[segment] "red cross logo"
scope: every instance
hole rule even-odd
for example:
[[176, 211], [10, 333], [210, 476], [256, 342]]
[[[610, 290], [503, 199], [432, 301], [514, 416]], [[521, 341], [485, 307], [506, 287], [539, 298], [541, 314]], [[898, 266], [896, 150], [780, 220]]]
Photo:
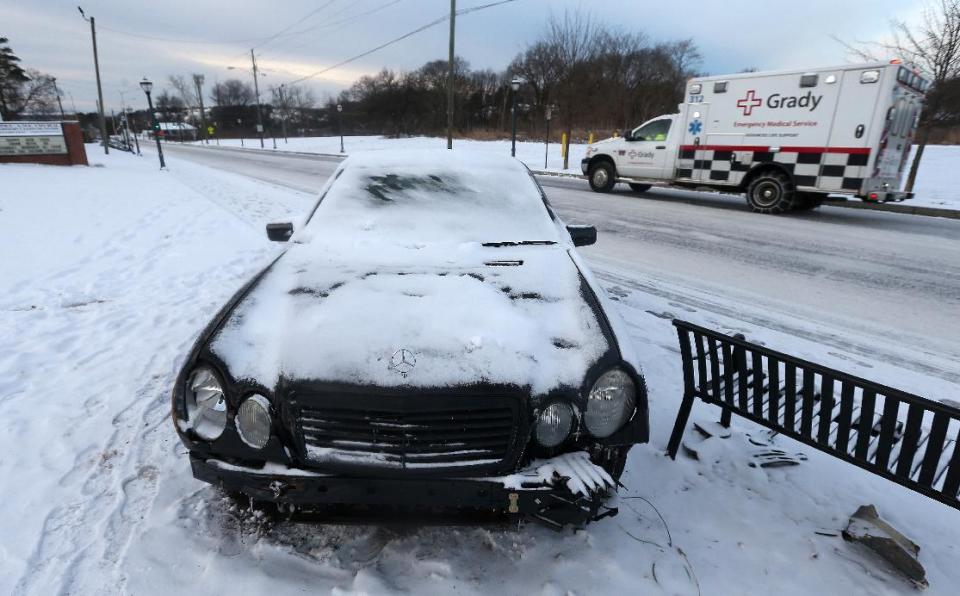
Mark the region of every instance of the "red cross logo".
[[755, 96], [755, 90], [749, 90], [747, 93], [745, 98], [738, 100], [736, 105], [743, 110], [743, 116], [750, 116], [754, 107], [758, 107], [764, 103], [761, 98]]

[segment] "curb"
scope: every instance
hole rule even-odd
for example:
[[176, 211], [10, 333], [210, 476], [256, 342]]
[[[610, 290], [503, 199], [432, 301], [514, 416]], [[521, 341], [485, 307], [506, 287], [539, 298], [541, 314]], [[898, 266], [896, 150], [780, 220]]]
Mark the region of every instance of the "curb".
[[960, 210], [919, 206], [913, 206], [896, 203], [870, 203], [861, 201], [843, 200], [830, 200], [824, 202], [824, 205], [846, 208], [889, 212], [905, 214], [953, 219], [960, 219]]
[[317, 158], [325, 161], [331, 159], [344, 160], [349, 154], [335, 154], [308, 152], [273, 149], [264, 149], [237, 147], [222, 145], [206, 145], [194, 143], [175, 144], [178, 146], [182, 146], [205, 149], [243, 152], [252, 153], [289, 155], [307, 158]]
[[[896, 203], [870, 203], [858, 200], [839, 199], [824, 201], [824, 205], [834, 207], [886, 212], [952, 219], [960, 219], [960, 210], [919, 206], [913, 206]], [[224, 146], [190, 144], [186, 146], [233, 151], [288, 155], [321, 160], [343, 160], [350, 154], [335, 154], [306, 152], [283, 150], [247, 148]], [[569, 173], [536, 169], [529, 169], [534, 175], [551, 177], [584, 180], [582, 175]]]

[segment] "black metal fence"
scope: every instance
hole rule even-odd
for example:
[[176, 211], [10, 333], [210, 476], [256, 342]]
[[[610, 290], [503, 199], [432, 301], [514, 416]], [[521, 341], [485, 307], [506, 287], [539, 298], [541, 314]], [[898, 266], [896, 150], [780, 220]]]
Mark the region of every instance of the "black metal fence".
[[722, 408], [721, 424], [729, 425], [731, 414], [736, 414], [960, 510], [960, 409], [914, 395], [748, 342], [741, 336], [729, 336], [683, 321], [675, 320], [683, 362], [684, 396], [668, 447], [670, 458], [676, 456], [694, 401], [698, 399]]

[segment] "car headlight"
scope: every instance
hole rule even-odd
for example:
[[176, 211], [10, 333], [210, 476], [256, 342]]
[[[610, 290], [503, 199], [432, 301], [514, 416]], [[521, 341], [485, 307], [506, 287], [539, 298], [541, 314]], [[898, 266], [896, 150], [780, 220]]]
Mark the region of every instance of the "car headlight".
[[189, 378], [185, 397], [188, 422], [190, 428], [200, 437], [207, 440], [217, 439], [222, 433], [226, 425], [227, 411], [225, 395], [221, 384], [215, 372], [209, 366], [201, 366], [194, 371]]
[[600, 438], [608, 437], [621, 427], [633, 413], [635, 406], [635, 389], [633, 381], [627, 373], [619, 369], [613, 369], [600, 376], [591, 389], [588, 398], [584, 419], [587, 430], [595, 437]]
[[574, 412], [570, 405], [563, 403], [552, 403], [542, 410], [536, 423], [535, 434], [537, 440], [542, 446], [550, 448], [555, 447], [560, 444], [568, 437], [573, 426]]
[[270, 437], [271, 416], [269, 412], [269, 401], [261, 395], [253, 395], [244, 401], [239, 408], [235, 420], [237, 429], [241, 439], [248, 445], [256, 449], [262, 449], [267, 443]]

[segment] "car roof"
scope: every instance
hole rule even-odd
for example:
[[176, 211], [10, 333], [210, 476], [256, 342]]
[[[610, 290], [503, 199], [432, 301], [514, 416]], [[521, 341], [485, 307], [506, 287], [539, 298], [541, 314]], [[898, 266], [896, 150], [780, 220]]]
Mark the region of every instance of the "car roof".
[[446, 169], [463, 169], [482, 168], [497, 169], [504, 173], [520, 173], [527, 174], [527, 168], [518, 160], [505, 153], [491, 151], [459, 150], [455, 149], [451, 150], [443, 149], [425, 149], [405, 150], [389, 149], [363, 151], [352, 154], [344, 163], [344, 167], [389, 168], [403, 167], [413, 168], [419, 165], [435, 167], [439, 165]]

